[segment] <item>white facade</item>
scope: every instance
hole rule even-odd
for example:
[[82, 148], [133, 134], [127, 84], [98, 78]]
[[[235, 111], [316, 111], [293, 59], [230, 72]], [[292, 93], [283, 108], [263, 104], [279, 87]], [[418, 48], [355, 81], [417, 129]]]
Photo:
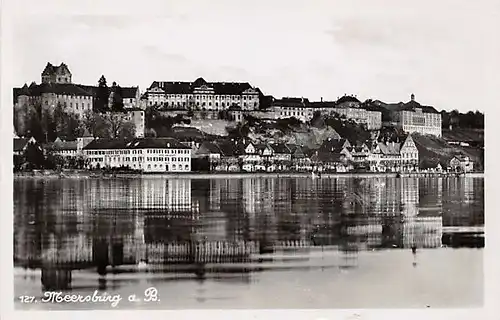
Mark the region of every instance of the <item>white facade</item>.
[[90, 168], [115, 168], [126, 167], [147, 172], [191, 172], [191, 149], [183, 146], [179, 143], [173, 144], [165, 143], [165, 146], [153, 146], [142, 139], [136, 139], [136, 140], [117, 146], [110, 142], [110, 147], [97, 143], [90, 143], [84, 150], [84, 154], [88, 160]]
[[[238, 106], [243, 110], [255, 110], [259, 109], [259, 94], [256, 89], [250, 87], [245, 89], [240, 92], [237, 87], [242, 87], [242, 83], [207, 83], [203, 81], [203, 84], [196, 86], [192, 83], [176, 82], [155, 82], [147, 91], [145, 95], [149, 106], [157, 105], [167, 109], [181, 109], [210, 110], [214, 111], [225, 110], [234, 105]], [[231, 93], [217, 90], [218, 86], [236, 88], [235, 90], [231, 90]]]
[[398, 124], [405, 132], [412, 133], [418, 133], [423, 135], [428, 134], [436, 136], [441, 138], [442, 132], [442, 123], [441, 114], [437, 113], [425, 113], [420, 109], [417, 108], [415, 111], [407, 111], [409, 110], [400, 111], [400, 115]]

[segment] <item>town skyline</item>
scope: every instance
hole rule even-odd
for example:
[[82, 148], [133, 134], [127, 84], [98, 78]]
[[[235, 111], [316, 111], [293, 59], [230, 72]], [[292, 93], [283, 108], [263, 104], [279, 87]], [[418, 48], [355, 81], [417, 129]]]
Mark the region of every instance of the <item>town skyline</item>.
[[[264, 7], [264, 2], [236, 5], [226, 1], [216, 1], [217, 10], [209, 10], [208, 5], [197, 1], [186, 3], [171, 0], [165, 4], [155, 1], [146, 1], [154, 10], [144, 10], [125, 1], [123, 7], [109, 15], [94, 15], [85, 5], [78, 15], [50, 2], [45, 10], [50, 8], [57, 17], [57, 23], [50, 23], [45, 15], [36, 15], [38, 6], [30, 0], [30, 15], [19, 13], [24, 17], [13, 24], [14, 65], [20, 66], [11, 81], [17, 86], [34, 81], [39, 82], [40, 68], [49, 61], [54, 64], [66, 63], [71, 69], [74, 83], [95, 85], [102, 74], [110, 84], [115, 81], [122, 86], [138, 86], [143, 93], [154, 81], [193, 81], [200, 77], [211, 82], [247, 82], [274, 97], [302, 97], [317, 101], [321, 99], [332, 101], [345, 94], [357, 96], [360, 100], [373, 99], [389, 103], [408, 102], [412, 93], [421, 104], [433, 106], [439, 110], [479, 111], [484, 112], [488, 101], [494, 98], [486, 83], [488, 68], [466, 63], [473, 60], [481, 64], [488, 62], [485, 50], [468, 49], [464, 46], [486, 49], [486, 45], [477, 34], [485, 32], [488, 25], [488, 6], [469, 6], [459, 2], [450, 7], [444, 2], [431, 5], [426, 1], [408, 5], [389, 0], [365, 3], [361, 11], [357, 7], [361, 2], [350, 3], [343, 1], [319, 1], [307, 6], [295, 1], [287, 2], [287, 11], [281, 9], [280, 1], [274, 1]], [[463, 18], [470, 14], [481, 14], [484, 24], [478, 24]], [[106, 49], [106, 54], [94, 49], [100, 46]], [[449, 55], [438, 54], [447, 50], [454, 53]], [[99, 8], [107, 6], [105, 1]]]

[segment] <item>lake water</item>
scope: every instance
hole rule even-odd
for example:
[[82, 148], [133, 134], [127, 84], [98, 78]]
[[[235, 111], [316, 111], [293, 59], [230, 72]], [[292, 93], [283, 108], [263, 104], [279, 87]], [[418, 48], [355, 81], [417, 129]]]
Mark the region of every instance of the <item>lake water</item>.
[[[150, 176], [140, 179], [121, 178], [105, 179], [14, 179], [14, 225], [15, 303], [16, 309], [112, 309], [111, 302], [52, 303], [43, 301], [47, 291], [86, 295], [120, 295], [122, 299], [115, 308], [123, 309], [242, 308], [416, 308], [480, 307], [483, 303], [483, 273], [484, 179], [468, 177], [433, 178], [291, 178], [174, 179], [158, 176]], [[144, 301], [144, 291], [152, 286], [157, 290], [156, 301]], [[128, 302], [128, 295], [136, 294], [141, 301]], [[20, 296], [34, 296], [22, 302]]]

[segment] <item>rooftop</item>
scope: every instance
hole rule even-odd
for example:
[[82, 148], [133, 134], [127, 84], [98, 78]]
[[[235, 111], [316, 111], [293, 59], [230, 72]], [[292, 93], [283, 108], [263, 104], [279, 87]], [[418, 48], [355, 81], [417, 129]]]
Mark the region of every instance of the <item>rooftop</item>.
[[177, 140], [173, 138], [137, 138], [129, 140], [115, 139], [96, 139], [89, 143], [84, 149], [86, 150], [109, 149], [190, 149], [190, 148], [182, 144]]

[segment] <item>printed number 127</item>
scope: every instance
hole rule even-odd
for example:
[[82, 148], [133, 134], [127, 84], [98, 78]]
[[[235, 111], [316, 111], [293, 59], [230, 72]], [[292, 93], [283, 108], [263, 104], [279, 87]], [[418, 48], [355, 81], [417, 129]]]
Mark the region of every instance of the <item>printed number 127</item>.
[[34, 302], [35, 297], [33, 296], [20, 296], [20, 299], [22, 303], [30, 303]]

